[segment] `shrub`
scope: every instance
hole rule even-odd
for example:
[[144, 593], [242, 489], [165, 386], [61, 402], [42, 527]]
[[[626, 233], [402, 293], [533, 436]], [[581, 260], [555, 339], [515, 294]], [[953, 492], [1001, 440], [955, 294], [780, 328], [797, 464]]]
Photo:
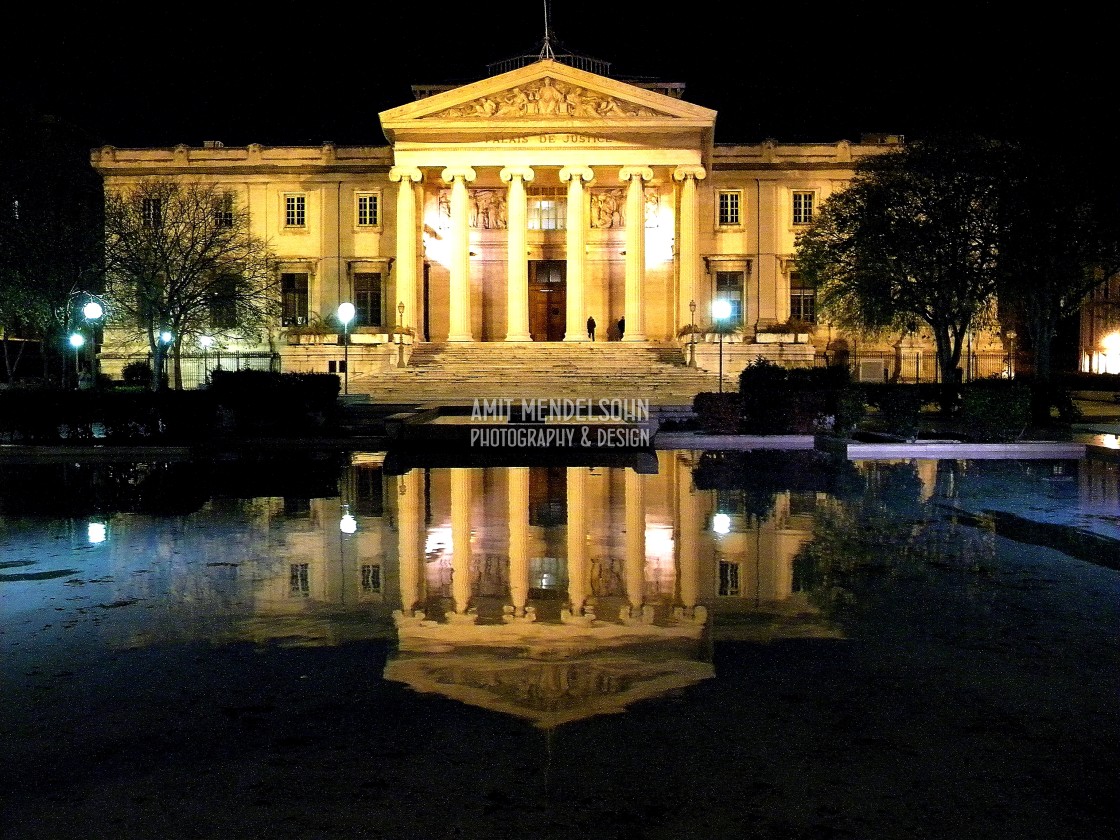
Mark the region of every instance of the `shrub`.
[[720, 393], [705, 392], [694, 395], [693, 408], [701, 428], [705, 432], [715, 434], [734, 434], [739, 432], [742, 402], [739, 394], [734, 392]]
[[151, 384], [152, 371], [151, 364], [147, 361], [135, 361], [126, 365], [122, 371], [122, 379], [126, 385], [132, 385], [147, 386]]
[[830, 428], [848, 432], [861, 419], [863, 411], [862, 391], [852, 386], [847, 370], [841, 366], [818, 368], [786, 368], [761, 358], [746, 367], [740, 376], [740, 390], [742, 398], [742, 427], [745, 432], [756, 434], [810, 434]]
[[879, 421], [883, 431], [910, 440], [916, 439], [920, 426], [920, 418], [924, 400], [923, 393], [918, 387], [904, 384], [892, 384], [876, 389], [868, 398], [879, 410]]
[[1004, 442], [1019, 439], [1031, 422], [1031, 390], [1029, 386], [1002, 379], [987, 379], [970, 382], [963, 388], [959, 419], [964, 438], [981, 442]]

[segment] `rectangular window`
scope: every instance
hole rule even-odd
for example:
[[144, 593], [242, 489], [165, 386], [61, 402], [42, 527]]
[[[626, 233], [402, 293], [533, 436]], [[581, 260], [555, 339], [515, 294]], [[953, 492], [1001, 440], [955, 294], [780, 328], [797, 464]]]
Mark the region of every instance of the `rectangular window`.
[[355, 326], [382, 326], [382, 285], [380, 273], [354, 273], [353, 278], [353, 301], [356, 311]]
[[211, 291], [209, 303], [209, 313], [210, 327], [220, 329], [229, 329], [237, 326], [237, 277], [230, 275], [224, 275], [215, 279], [211, 286]]
[[308, 273], [281, 273], [282, 312], [282, 326], [299, 326], [308, 324]]
[[234, 219], [234, 197], [232, 193], [226, 193], [217, 199], [215, 206], [215, 220], [218, 227], [225, 228], [229, 228], [233, 227]]
[[310, 592], [309, 585], [309, 564], [305, 563], [299, 564], [290, 564], [290, 595], [293, 597], [309, 597]]
[[361, 590], [365, 593], [375, 594], [381, 592], [381, 565], [362, 565], [361, 570]]
[[162, 226], [162, 200], [159, 198], [144, 198], [141, 205], [142, 217], [143, 221], [146, 226], [155, 228]]
[[725, 561], [721, 560], [719, 563], [719, 584], [718, 595], [726, 597], [739, 596], [741, 591], [740, 586], [740, 564], [735, 562]]
[[379, 196], [374, 193], [359, 193], [357, 196], [357, 225], [360, 227], [375, 227], [380, 224], [379, 215]]
[[718, 196], [718, 225], [723, 226], [739, 226], [741, 222], [741, 191], [719, 191]]
[[716, 299], [729, 301], [731, 313], [726, 322], [729, 326], [743, 326], [743, 301], [744, 273], [739, 271], [716, 271]]
[[529, 190], [528, 203], [528, 230], [566, 230], [566, 213], [567, 203], [566, 192], [561, 189], [538, 188]]
[[302, 228], [306, 226], [306, 196], [302, 194], [289, 194], [284, 196], [284, 205], [285, 209], [284, 222], [285, 227]]
[[815, 290], [807, 286], [798, 272], [790, 272], [790, 313], [791, 319], [798, 319], [810, 323], [816, 323], [815, 304]]
[[814, 193], [810, 191], [794, 191], [792, 194], [792, 223], [795, 225], [809, 225], [812, 221], [814, 210]]

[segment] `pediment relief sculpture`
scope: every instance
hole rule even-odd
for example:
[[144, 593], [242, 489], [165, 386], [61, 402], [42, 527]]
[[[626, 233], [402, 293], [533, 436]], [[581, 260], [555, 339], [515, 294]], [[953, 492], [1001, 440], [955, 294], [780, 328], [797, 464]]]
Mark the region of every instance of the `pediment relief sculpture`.
[[438, 119], [462, 118], [507, 119], [537, 118], [543, 116], [567, 117], [576, 119], [654, 117], [666, 116], [644, 106], [640, 106], [547, 77], [492, 96], [486, 96], [443, 110], [431, 116]]

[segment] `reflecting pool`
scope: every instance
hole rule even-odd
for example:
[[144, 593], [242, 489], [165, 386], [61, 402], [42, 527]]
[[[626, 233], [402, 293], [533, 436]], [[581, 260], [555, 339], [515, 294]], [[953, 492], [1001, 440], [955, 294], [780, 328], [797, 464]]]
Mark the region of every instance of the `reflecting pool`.
[[1114, 830], [1120, 599], [1120, 465], [1115, 461], [836, 461], [819, 453], [659, 451], [604, 458], [598, 463], [482, 466], [450, 458], [355, 452], [229, 460], [0, 465], [0, 651], [3, 657], [2, 747], [10, 776], [0, 820], [3, 837], [394, 836], [496, 836], [513, 831], [539, 836], [678, 837], [1102, 836]]

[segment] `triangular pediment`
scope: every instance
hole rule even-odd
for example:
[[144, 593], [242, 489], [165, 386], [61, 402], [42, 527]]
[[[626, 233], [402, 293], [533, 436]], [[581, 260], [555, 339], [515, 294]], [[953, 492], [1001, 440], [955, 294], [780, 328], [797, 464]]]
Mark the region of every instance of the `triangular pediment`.
[[544, 60], [380, 113], [382, 128], [391, 143], [413, 133], [453, 130], [460, 136], [465, 132], [588, 130], [615, 132], [655, 128], [711, 130], [716, 112], [660, 93], [549, 60]]

